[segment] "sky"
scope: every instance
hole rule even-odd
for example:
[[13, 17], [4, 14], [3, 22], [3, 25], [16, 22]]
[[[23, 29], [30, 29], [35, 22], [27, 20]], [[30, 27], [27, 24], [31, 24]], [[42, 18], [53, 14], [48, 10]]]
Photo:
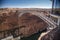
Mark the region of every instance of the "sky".
[[50, 0], [0, 0], [0, 8], [51, 8], [52, 6], [52, 4]]

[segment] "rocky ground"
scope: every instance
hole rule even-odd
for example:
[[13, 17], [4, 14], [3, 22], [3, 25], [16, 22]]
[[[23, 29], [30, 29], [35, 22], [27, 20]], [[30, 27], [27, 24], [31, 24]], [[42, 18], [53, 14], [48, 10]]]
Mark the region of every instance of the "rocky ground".
[[[50, 12], [50, 10], [49, 9], [47, 10], [47, 9], [18, 9], [17, 7], [15, 10], [14, 8], [12, 9], [12, 8], [9, 9], [10, 8], [0, 9], [0, 31], [9, 30], [9, 29], [14, 29], [14, 28], [20, 27], [20, 29], [19, 29], [19, 34], [22, 34], [20, 36], [24, 37], [21, 40], [24, 40], [24, 39], [29, 40], [30, 39], [30, 40], [33, 40], [34, 39], [34, 40], [37, 40], [40, 35], [41, 32], [40, 32], [40, 29], [41, 31], [46, 30], [47, 26], [49, 25], [43, 21], [42, 19], [40, 19], [38, 16], [34, 15], [29, 12], [26, 12], [26, 13], [23, 12], [24, 14], [21, 17], [18, 16], [21, 13], [21, 10], [23, 10], [23, 11], [27, 10], [27, 11], [29, 10], [29, 11], [33, 11], [34, 12], [34, 11], [36, 12], [37, 11], [37, 12], [43, 12], [47, 17]], [[3, 34], [2, 35], [0, 34], [0, 38]], [[39, 11], [39, 10], [41, 10]], [[39, 34], [37, 35], [37, 34]], [[49, 11], [48, 11], [49, 10]], [[16, 33], [17, 34], [17, 33]], [[36, 35], [36, 36], [35, 35]], [[36, 39], [35, 39], [36, 38]]]

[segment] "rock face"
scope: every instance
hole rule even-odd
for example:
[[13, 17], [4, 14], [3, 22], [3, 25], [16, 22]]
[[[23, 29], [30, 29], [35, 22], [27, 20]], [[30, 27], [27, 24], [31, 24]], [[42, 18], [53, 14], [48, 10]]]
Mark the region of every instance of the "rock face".
[[[18, 23], [20, 26], [21, 27], [20, 32], [22, 35], [22, 36], [26, 37], [33, 34], [38, 32], [40, 29], [40, 31], [45, 29], [47, 26], [47, 24], [41, 19], [35, 15], [33, 15], [30, 13], [26, 13], [24, 14], [20, 17], [19, 18], [19, 22]], [[22, 26], [23, 26], [23, 27], [22, 28]]]
[[2, 13], [0, 16], [0, 39], [3, 38], [7, 37], [11, 35], [11, 31], [10, 33], [11, 29], [12, 29], [16, 28], [18, 25], [17, 16], [19, 16], [15, 13], [11, 12], [9, 14], [5, 13]]
[[41, 38], [41, 40], [60, 40], [60, 27], [58, 27], [54, 29]]
[[[0, 31], [3, 31], [13, 29], [19, 27], [20, 27], [19, 32], [20, 36], [25, 37], [27, 37], [33, 34], [39, 32], [37, 31], [41, 31], [47, 28], [48, 25], [41, 19], [35, 15], [33, 15], [30, 13], [25, 13], [20, 17], [18, 17], [18, 13], [16, 12], [10, 12], [9, 14], [3, 13], [0, 19], [1, 20], [0, 23]], [[16, 33], [17, 35], [17, 32]], [[1, 35], [1, 34], [0, 33], [0, 35]], [[3, 34], [2, 33], [2, 35], [3, 35]], [[7, 35], [7, 34], [6, 33], [6, 35]]]
[[18, 23], [17, 18], [18, 15], [15, 13], [12, 12], [7, 15], [6, 13], [3, 13], [0, 17], [0, 31], [8, 30], [14, 28], [16, 26], [17, 26]]

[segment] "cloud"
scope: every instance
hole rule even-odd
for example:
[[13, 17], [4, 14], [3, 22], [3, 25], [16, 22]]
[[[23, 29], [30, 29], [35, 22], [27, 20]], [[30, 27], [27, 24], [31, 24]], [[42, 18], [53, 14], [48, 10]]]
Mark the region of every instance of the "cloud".
[[1, 8], [51, 8], [51, 6], [44, 6], [32, 5], [28, 5], [24, 6], [4, 6], [0, 7]]

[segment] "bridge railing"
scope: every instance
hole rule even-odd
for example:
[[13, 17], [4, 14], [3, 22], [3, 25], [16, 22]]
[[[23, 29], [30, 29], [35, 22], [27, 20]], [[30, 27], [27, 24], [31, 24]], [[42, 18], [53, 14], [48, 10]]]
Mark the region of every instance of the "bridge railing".
[[37, 12], [36, 14], [33, 14], [39, 17], [46, 22], [49, 26], [49, 28], [53, 28], [52, 29], [56, 28], [57, 24], [52, 20], [46, 16], [42, 13]]

